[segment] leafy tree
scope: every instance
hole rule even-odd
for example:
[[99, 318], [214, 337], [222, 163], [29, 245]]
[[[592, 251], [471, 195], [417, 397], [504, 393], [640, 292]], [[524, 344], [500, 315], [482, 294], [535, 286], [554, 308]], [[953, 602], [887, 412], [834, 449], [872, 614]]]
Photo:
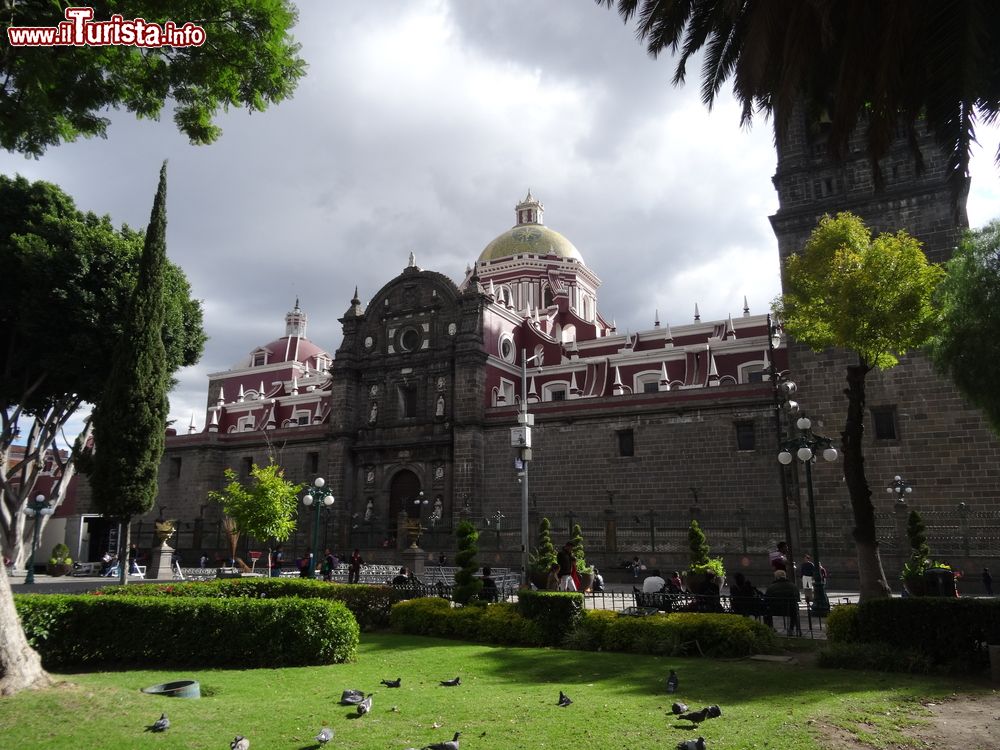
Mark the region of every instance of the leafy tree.
[[963, 394], [983, 411], [995, 431], [1000, 433], [1000, 390], [996, 386], [995, 362], [1000, 361], [1000, 338], [995, 334], [1000, 328], [1000, 220], [995, 220], [983, 228], [966, 234], [956, 253], [946, 266], [947, 276], [940, 285], [938, 298], [941, 308], [941, 320], [938, 335], [931, 341], [931, 352], [934, 363], [940, 371], [949, 375]]
[[[35, 492], [35, 481], [46, 459], [46, 450], [57, 463], [61, 475], [50, 493], [58, 506], [76, 470], [76, 461], [91, 434], [89, 415], [66, 457], [53, 449], [70, 419], [98, 400], [108, 378], [116, 344], [121, 337], [143, 247], [143, 235], [126, 227], [115, 229], [108, 218], [78, 211], [72, 199], [53, 184], [0, 176], [0, 329], [0, 467], [0, 547], [19, 564], [24, 560], [25, 530], [23, 508]], [[167, 264], [163, 332], [168, 371], [198, 362], [205, 339], [200, 302], [192, 299], [189, 284], [179, 267]], [[23, 455], [11, 459], [11, 447], [19, 434]]]
[[862, 447], [866, 376], [873, 368], [890, 369], [907, 350], [923, 345], [933, 333], [937, 317], [931, 301], [943, 271], [928, 262], [919, 241], [902, 231], [895, 234], [882, 234], [873, 240], [870, 231], [858, 217], [848, 213], [823, 217], [801, 253], [790, 257], [786, 264], [786, 292], [781, 301], [786, 330], [797, 340], [817, 351], [835, 347], [855, 352], [858, 362], [847, 367], [847, 418], [842, 437], [843, 468], [853, 511], [862, 600], [890, 595], [879, 553], [871, 493], [865, 473]]
[[222, 3], [211, 0], [178, 0], [169, 4], [139, 0], [117, 2], [93, 1], [94, 21], [106, 21], [115, 13], [127, 20], [142, 18], [148, 22], [196, 23], [206, 31], [203, 46], [142, 48], [134, 46], [60, 46], [41, 49], [8, 46], [7, 29], [12, 26], [54, 26], [65, 19], [63, 4], [42, 0], [21, 0], [4, 4], [0, 30], [5, 45], [0, 64], [0, 146], [7, 150], [38, 156], [49, 146], [80, 137], [105, 136], [109, 120], [102, 114], [110, 108], [124, 108], [140, 118], [158, 119], [165, 102], [172, 99], [175, 125], [196, 145], [214, 142], [222, 131], [213, 121], [221, 108], [242, 107], [258, 112], [291, 96], [306, 66], [298, 56], [299, 46], [288, 33], [297, 20], [297, 9], [287, 0], [244, 0]]
[[296, 514], [298, 494], [306, 485], [293, 483], [284, 479], [284, 469], [272, 461], [269, 465], [264, 467], [252, 466], [249, 487], [243, 486], [233, 469], [226, 469], [224, 473], [227, 483], [223, 490], [210, 492], [209, 497], [212, 501], [220, 503], [227, 518], [232, 520], [230, 538], [231, 554], [235, 559], [237, 543], [241, 535], [246, 534], [260, 540], [275, 540], [280, 542], [287, 540], [296, 527]]
[[[104, 514], [120, 520], [125, 532], [120, 537], [119, 559], [125, 562], [129, 548], [131, 519], [150, 510], [156, 499], [158, 470], [163, 451], [168, 412], [167, 393], [170, 383], [163, 340], [164, 282], [166, 259], [166, 162], [162, 165], [140, 265], [137, 284], [126, 314], [125, 327], [113, 360], [106, 388], [95, 408], [94, 419], [94, 439], [97, 447], [88, 471], [95, 506]], [[127, 581], [128, 567], [119, 565], [121, 584]]]
[[477, 558], [478, 549], [477, 545], [479, 534], [471, 522], [464, 520], [459, 523], [456, 529], [456, 533], [458, 541], [458, 550], [455, 560], [459, 569], [455, 574], [455, 585], [453, 594], [454, 602], [462, 604], [467, 604], [477, 596], [482, 587], [482, 581], [474, 576], [480, 567]]
[[919, 119], [925, 121], [949, 156], [950, 179], [956, 201], [964, 194], [977, 116], [992, 122], [1000, 110], [1000, 5], [982, 0], [939, 0], [935, 2], [845, 2], [841, 0], [685, 0], [595, 0], [599, 4], [617, 8], [625, 23], [636, 17], [637, 35], [654, 57], [666, 50], [679, 55], [673, 81], [675, 85], [685, 82], [687, 62], [704, 48], [701, 93], [710, 108], [727, 80], [732, 79], [734, 96], [742, 106], [741, 124], [750, 124], [755, 114], [773, 115], [779, 132], [785, 128], [796, 104], [802, 100], [816, 121], [828, 119], [829, 143], [834, 156], [847, 153], [849, 138], [862, 121], [867, 122], [868, 151], [878, 181], [878, 160], [887, 153], [900, 120], [914, 133]]
[[584, 540], [580, 524], [574, 524], [571, 533], [571, 542], [573, 546], [573, 554], [577, 562], [576, 564], [578, 573], [589, 573], [591, 569], [585, 559]]
[[538, 542], [538, 546], [531, 557], [531, 567], [534, 572], [543, 573], [547, 574], [552, 565], [557, 562], [557, 554], [551, 536], [551, 524], [548, 518], [542, 518], [539, 525]]

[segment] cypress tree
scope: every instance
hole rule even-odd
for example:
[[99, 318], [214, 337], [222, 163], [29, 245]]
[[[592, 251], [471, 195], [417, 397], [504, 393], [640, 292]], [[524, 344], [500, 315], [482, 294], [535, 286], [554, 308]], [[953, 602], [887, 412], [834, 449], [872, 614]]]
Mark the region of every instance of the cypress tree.
[[476, 597], [482, 587], [482, 581], [474, 576], [480, 566], [476, 558], [478, 552], [477, 543], [479, 535], [472, 523], [468, 521], [461, 521], [456, 530], [458, 541], [458, 551], [455, 558], [456, 564], [460, 569], [455, 573], [455, 585], [453, 595], [455, 603], [466, 604]]
[[119, 538], [120, 580], [127, 581], [131, 518], [148, 512], [153, 506], [157, 492], [157, 474], [164, 447], [164, 437], [168, 413], [169, 376], [163, 339], [166, 206], [166, 165], [164, 161], [147, 231], [136, 283], [104, 392], [94, 411], [94, 450], [90, 479], [95, 505], [106, 515], [119, 520], [124, 531]]
[[584, 540], [580, 524], [573, 524], [571, 535], [571, 540], [573, 547], [573, 555], [577, 562], [577, 571], [580, 573], [590, 573], [590, 566], [586, 563], [584, 545]]
[[709, 564], [709, 557], [710, 549], [705, 536], [696, 520], [691, 520], [688, 536], [690, 555], [690, 570], [696, 570]]
[[540, 522], [538, 536], [538, 546], [531, 557], [531, 566], [533, 571], [542, 574], [547, 574], [552, 565], [556, 563], [557, 559], [557, 554], [552, 541], [551, 534], [551, 524], [548, 518], [543, 517]]

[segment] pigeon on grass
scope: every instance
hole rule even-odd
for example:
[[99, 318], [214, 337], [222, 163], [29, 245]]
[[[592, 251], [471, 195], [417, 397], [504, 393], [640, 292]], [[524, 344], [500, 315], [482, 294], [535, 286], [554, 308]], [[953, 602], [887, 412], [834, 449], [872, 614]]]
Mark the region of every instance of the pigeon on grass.
[[680, 719], [688, 721], [698, 725], [709, 717], [709, 708], [706, 707], [698, 711], [686, 713], [679, 716]]
[[460, 732], [455, 732], [453, 739], [449, 741], [446, 741], [425, 746], [422, 750], [459, 750], [459, 742]]
[[333, 738], [334, 734], [333, 730], [328, 726], [324, 725], [314, 739], [321, 745], [325, 745]]
[[357, 706], [357, 713], [360, 715], [364, 715], [370, 712], [372, 707], [372, 700], [373, 694], [369, 693]]
[[162, 732], [166, 730], [170, 727], [170, 721], [165, 713], [161, 713], [160, 718], [155, 721], [152, 725], [147, 726], [146, 731], [157, 732]]
[[689, 709], [688, 705], [682, 702], [674, 702], [671, 707], [671, 710], [674, 715], [678, 715], [686, 713]]
[[706, 750], [706, 743], [704, 737], [699, 737], [696, 739], [688, 740], [679, 742], [676, 746], [677, 750]]
[[557, 705], [561, 707], [565, 707], [571, 704], [572, 701], [564, 692], [560, 691]]
[[457, 676], [452, 680], [441, 681], [440, 684], [442, 686], [458, 686], [461, 684], [461, 680], [459, 676]]
[[250, 740], [243, 736], [237, 735], [230, 744], [230, 750], [250, 750]]
[[340, 700], [341, 705], [358, 705], [364, 699], [365, 695], [363, 691], [353, 690], [344, 690]]
[[707, 707], [708, 713], [708, 718], [717, 718], [722, 715], [721, 708], [717, 705], [711, 705]]
[[671, 669], [668, 677], [666, 683], [666, 688], [668, 693], [675, 693], [677, 690], [679, 681], [677, 676], [676, 671]]
[[397, 677], [396, 680], [387, 680], [383, 679], [380, 683], [388, 688], [397, 688], [401, 687], [401, 677]]

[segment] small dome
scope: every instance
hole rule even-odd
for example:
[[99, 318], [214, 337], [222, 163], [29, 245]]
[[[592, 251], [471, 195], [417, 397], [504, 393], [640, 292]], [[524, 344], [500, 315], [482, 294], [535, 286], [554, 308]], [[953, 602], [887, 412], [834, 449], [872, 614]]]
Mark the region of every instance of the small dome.
[[267, 364], [291, 361], [305, 362], [318, 356], [331, 358], [323, 349], [309, 340], [298, 336], [285, 336], [263, 346], [269, 353]]
[[523, 254], [544, 255], [553, 255], [563, 258], [576, 260], [583, 264], [583, 258], [575, 246], [561, 234], [541, 224], [520, 224], [502, 234], [488, 244], [479, 257], [479, 261], [491, 261]]

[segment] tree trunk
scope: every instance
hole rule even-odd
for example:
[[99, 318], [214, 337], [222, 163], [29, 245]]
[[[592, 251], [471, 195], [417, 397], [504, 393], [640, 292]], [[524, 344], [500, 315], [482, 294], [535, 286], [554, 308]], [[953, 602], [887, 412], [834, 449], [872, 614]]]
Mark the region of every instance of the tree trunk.
[[853, 534], [856, 544], [861, 601], [888, 597], [892, 593], [886, 581], [880, 557], [876, 532], [874, 506], [871, 500], [871, 492], [865, 475], [862, 442], [864, 430], [865, 378], [871, 368], [863, 363], [847, 367], [848, 388], [844, 391], [848, 398], [848, 417], [842, 437], [843, 463], [844, 474], [851, 501], [855, 524]]
[[51, 682], [47, 673], [42, 669], [40, 657], [28, 643], [15, 608], [9, 580], [4, 566], [0, 565], [0, 696], [7, 696], [28, 688], [46, 687]]
[[118, 556], [119, 562], [119, 585], [127, 585], [130, 570], [130, 565], [129, 554], [131, 545], [130, 538], [130, 534], [131, 518], [127, 519], [121, 519], [119, 523], [119, 552]]

